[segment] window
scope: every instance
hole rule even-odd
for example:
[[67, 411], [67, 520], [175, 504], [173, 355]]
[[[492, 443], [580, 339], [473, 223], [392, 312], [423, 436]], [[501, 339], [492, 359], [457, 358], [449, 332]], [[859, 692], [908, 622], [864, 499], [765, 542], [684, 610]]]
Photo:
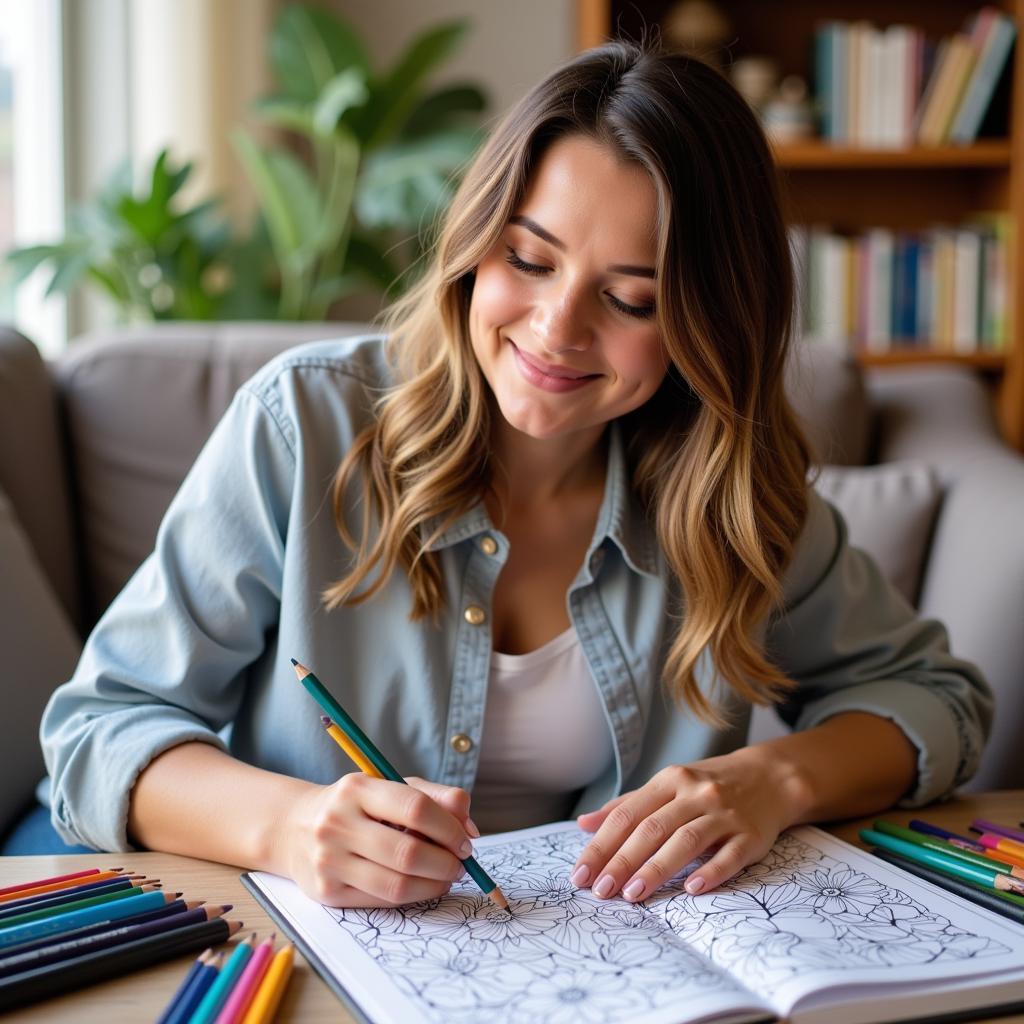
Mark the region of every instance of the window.
[[[12, 246], [54, 241], [62, 236], [64, 228], [64, 188], [61, 17], [61, 0], [0, 0], [0, 252], [6, 252]], [[0, 271], [0, 321], [13, 324], [52, 356], [66, 344], [66, 305], [62, 297], [43, 298], [48, 274], [37, 272], [14, 290], [5, 266]]]

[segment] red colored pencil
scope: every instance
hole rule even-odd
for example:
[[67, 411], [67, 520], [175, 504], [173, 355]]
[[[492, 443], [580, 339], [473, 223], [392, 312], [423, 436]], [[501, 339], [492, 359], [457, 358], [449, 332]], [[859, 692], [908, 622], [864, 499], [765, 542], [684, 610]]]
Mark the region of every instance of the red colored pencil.
[[[4, 896], [21, 890], [79, 878], [100, 873], [102, 869], [92, 868], [81, 871], [9, 886], [0, 889], [0, 896]], [[122, 868], [104, 870], [120, 872]]]

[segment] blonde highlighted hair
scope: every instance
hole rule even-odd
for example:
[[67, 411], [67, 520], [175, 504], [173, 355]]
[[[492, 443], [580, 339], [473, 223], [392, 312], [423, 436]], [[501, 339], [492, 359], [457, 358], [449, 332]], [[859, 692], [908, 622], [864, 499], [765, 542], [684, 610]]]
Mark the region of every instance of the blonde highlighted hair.
[[[670, 693], [706, 721], [721, 722], [719, 711], [698, 687], [697, 662], [706, 651], [722, 681], [743, 699], [766, 704], [793, 685], [764, 655], [759, 629], [780, 600], [780, 580], [806, 515], [809, 450], [784, 395], [783, 371], [790, 338], [793, 297], [792, 267], [773, 161], [755, 114], [719, 72], [697, 59], [618, 41], [584, 52], [542, 81], [503, 119], [473, 162], [447, 212], [429, 267], [416, 287], [386, 312], [382, 323], [400, 383], [379, 401], [377, 421], [360, 435], [336, 472], [333, 509], [340, 534], [355, 554], [354, 568], [323, 595], [329, 607], [361, 602], [376, 593], [399, 567], [413, 588], [413, 618], [440, 614], [444, 599], [439, 556], [428, 548], [453, 520], [480, 501], [489, 487], [489, 390], [470, 347], [468, 315], [476, 267], [495, 243], [522, 199], [532, 170], [553, 141], [571, 134], [591, 138], [646, 169], [655, 184], [659, 206], [657, 319], [671, 368], [656, 396], [621, 420], [633, 484], [653, 524], [668, 567], [680, 583], [684, 603], [664, 671]], [[357, 538], [343, 519], [343, 493], [352, 485], [362, 488], [364, 516]]]

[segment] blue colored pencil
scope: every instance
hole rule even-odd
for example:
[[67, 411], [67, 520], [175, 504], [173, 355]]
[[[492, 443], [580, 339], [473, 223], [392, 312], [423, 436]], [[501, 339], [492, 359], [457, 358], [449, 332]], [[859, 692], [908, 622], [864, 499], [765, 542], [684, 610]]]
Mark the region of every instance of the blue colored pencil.
[[133, 886], [140, 883], [141, 876], [133, 875], [82, 885], [68, 889], [39, 894], [21, 899], [9, 901], [0, 905], [0, 920], [16, 915], [21, 912], [32, 910], [46, 906], [55, 906]]
[[170, 1016], [164, 1024], [189, 1024], [195, 1011], [216, 980], [222, 967], [223, 959], [223, 952], [218, 952], [201, 970], [194, 979], [189, 989], [184, 995], [179, 1005], [175, 1006]]
[[255, 932], [250, 938], [237, 943], [233, 953], [219, 973], [216, 979], [204, 996], [190, 1019], [190, 1024], [212, 1024], [234, 985], [252, 954]]
[[909, 824], [910, 829], [925, 834], [929, 834], [948, 841], [954, 841], [958, 844], [964, 844], [964, 847], [979, 853], [983, 852], [985, 848], [980, 844], [969, 838], [947, 830], [919, 819], [912, 819]]
[[192, 964], [178, 988], [173, 995], [158, 1019], [156, 1024], [167, 1024], [184, 998], [186, 993], [204, 967], [209, 963], [213, 955], [213, 950], [208, 948], [202, 952]]

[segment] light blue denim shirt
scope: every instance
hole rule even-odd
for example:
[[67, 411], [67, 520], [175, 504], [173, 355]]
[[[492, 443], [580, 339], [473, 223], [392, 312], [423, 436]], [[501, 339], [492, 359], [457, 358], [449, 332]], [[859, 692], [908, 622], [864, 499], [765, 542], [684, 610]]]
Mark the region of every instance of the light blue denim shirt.
[[[153, 551], [95, 627], [73, 678], [53, 693], [40, 729], [51, 782], [53, 821], [63, 838], [108, 850], [125, 850], [129, 795], [138, 774], [162, 751], [191, 739], [211, 743], [256, 766], [326, 784], [354, 768], [319, 725], [319, 709], [296, 680], [291, 657], [311, 667], [401, 772], [472, 790], [478, 764], [491, 648], [490, 613], [493, 591], [510, 546], [481, 505], [462, 517], [438, 540], [447, 600], [440, 622], [409, 620], [412, 593], [401, 571], [368, 603], [327, 612], [320, 594], [352, 564], [333, 522], [330, 494], [335, 469], [359, 432], [373, 419], [373, 402], [393, 381], [378, 337], [303, 345], [279, 356], [241, 388], [169, 507]], [[897, 721], [919, 750], [917, 784], [907, 802], [928, 802], [969, 777], [977, 763], [991, 711], [990, 693], [975, 668], [950, 656], [942, 626], [918, 619], [863, 553], [847, 546], [842, 520], [815, 495], [785, 583], [785, 607], [764, 626], [767, 650], [799, 684], [779, 712], [795, 728], [808, 728], [845, 709], [867, 710]], [[574, 814], [644, 782], [661, 767], [727, 752], [743, 744], [749, 709], [732, 699], [730, 727], [716, 730], [673, 705], [660, 682], [678, 595], [650, 525], [631, 493], [619, 427], [612, 425], [604, 499], [587, 553], [566, 600], [613, 737], [614, 761], [574, 799]], [[714, 693], [712, 665], [704, 662], [701, 686]], [[347, 510], [359, 521], [354, 492]]]

